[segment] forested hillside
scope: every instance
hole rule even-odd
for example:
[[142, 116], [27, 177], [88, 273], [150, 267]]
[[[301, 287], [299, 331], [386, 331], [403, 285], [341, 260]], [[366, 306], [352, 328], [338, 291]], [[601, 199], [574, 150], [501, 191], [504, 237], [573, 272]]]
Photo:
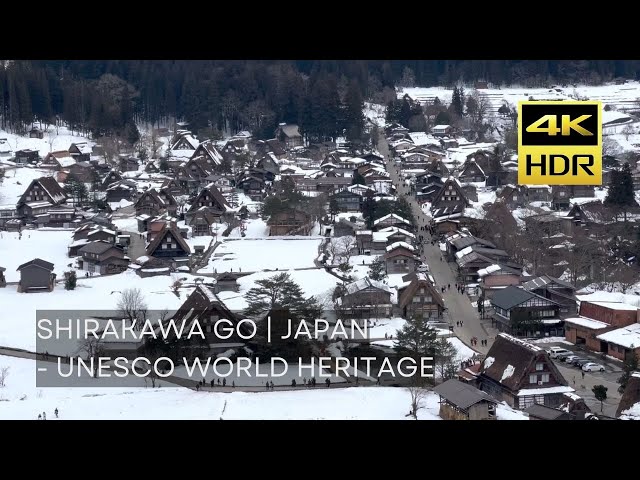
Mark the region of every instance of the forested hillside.
[[556, 82], [597, 84], [617, 77], [636, 78], [640, 77], [640, 61], [545, 61], [470, 60], [462, 61], [273, 61], [253, 60], [231, 61], [161, 60], [47, 60], [43, 61], [2, 61], [0, 72], [0, 111], [2, 128], [17, 131], [25, 130], [35, 120], [50, 124], [60, 119], [79, 131], [90, 131], [96, 135], [116, 134], [134, 140], [137, 135], [136, 122], [162, 123], [174, 118], [190, 120], [193, 130], [209, 129], [208, 137], [248, 129], [259, 137], [270, 137], [278, 121], [298, 123], [307, 137], [322, 139], [344, 134], [352, 138], [361, 138], [363, 129], [362, 102], [367, 99], [386, 104], [394, 97], [394, 86], [451, 85], [483, 80], [495, 85], [521, 84], [528, 86], [542, 86]]

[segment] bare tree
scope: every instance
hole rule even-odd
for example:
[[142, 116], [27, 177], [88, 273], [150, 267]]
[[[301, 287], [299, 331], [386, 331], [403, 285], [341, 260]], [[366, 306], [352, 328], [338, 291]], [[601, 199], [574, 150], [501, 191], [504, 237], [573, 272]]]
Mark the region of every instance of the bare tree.
[[491, 104], [487, 96], [478, 92], [476, 89], [467, 98], [467, 112], [475, 128], [481, 125], [483, 120], [487, 117]]
[[427, 397], [429, 391], [423, 387], [413, 385], [415, 386], [406, 387], [410, 395], [411, 402], [411, 406], [410, 415], [414, 417], [417, 421], [417, 411], [425, 407], [422, 405], [422, 401]]
[[638, 270], [632, 267], [625, 264], [621, 264], [614, 278], [615, 278], [619, 284], [621, 292], [624, 294], [632, 287], [638, 282], [640, 276]]
[[91, 364], [92, 368], [92, 377], [96, 377], [96, 369], [98, 365], [98, 358], [104, 353], [104, 348], [100, 337], [97, 338], [92, 335], [82, 340], [75, 354], [88, 361], [92, 360]]
[[[144, 296], [139, 288], [129, 288], [120, 292], [120, 298], [118, 301], [117, 307], [122, 318], [128, 319], [132, 325], [137, 320], [142, 323], [146, 317], [147, 307]], [[140, 329], [143, 325], [139, 325]]]
[[613, 139], [609, 137], [604, 137], [602, 143], [602, 152], [603, 156], [615, 156], [621, 153], [621, 149], [619, 144]]
[[9, 374], [10, 367], [6, 366], [7, 367], [0, 367], [0, 387], [5, 387], [5, 383], [7, 378]]
[[356, 238], [353, 236], [344, 236], [340, 238], [339, 242], [340, 244], [341, 254], [343, 261], [348, 263], [355, 250], [357, 246]]

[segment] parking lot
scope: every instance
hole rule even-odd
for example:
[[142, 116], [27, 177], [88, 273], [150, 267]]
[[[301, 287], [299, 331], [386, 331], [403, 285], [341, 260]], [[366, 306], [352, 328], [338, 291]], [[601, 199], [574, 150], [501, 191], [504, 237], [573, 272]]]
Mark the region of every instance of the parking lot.
[[600, 412], [600, 402], [596, 400], [591, 390], [593, 386], [601, 384], [608, 388], [607, 395], [607, 399], [604, 403], [603, 414], [614, 417], [620, 399], [620, 395], [617, 391], [618, 385], [617, 380], [620, 376], [622, 371], [622, 363], [607, 358], [603, 358], [598, 354], [580, 349], [574, 345], [562, 343], [551, 343], [540, 345], [546, 350], [555, 346], [559, 347], [575, 352], [576, 355], [601, 365], [605, 368], [605, 372], [584, 372], [584, 379], [582, 376], [582, 371], [579, 367], [554, 359], [554, 363], [567, 381], [585, 401], [590, 408], [596, 412]]

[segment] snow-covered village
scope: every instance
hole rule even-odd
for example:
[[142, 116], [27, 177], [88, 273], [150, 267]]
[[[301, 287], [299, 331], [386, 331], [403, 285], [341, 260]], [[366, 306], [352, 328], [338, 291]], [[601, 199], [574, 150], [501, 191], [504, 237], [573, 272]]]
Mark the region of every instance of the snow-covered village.
[[[474, 61], [352, 62], [238, 61], [49, 61], [0, 61], [0, 419], [47, 420], [167, 419], [560, 420], [640, 420], [640, 87], [638, 62], [574, 61]], [[518, 102], [528, 100], [598, 100], [602, 106], [602, 185], [518, 185]], [[37, 332], [47, 311], [93, 319], [100, 335], [68, 342], [42, 342]], [[201, 338], [107, 338], [107, 323], [129, 328], [155, 314], [162, 330], [167, 321], [202, 328]], [[127, 368], [127, 376], [103, 375], [81, 365], [98, 357], [150, 360]], [[401, 375], [401, 359], [432, 359], [431, 375]], [[75, 375], [43, 382], [40, 371], [62, 367]], [[292, 335], [301, 320], [309, 322], [314, 334]], [[206, 371], [193, 370], [193, 361], [223, 365]], [[220, 335], [221, 320], [229, 333]]]

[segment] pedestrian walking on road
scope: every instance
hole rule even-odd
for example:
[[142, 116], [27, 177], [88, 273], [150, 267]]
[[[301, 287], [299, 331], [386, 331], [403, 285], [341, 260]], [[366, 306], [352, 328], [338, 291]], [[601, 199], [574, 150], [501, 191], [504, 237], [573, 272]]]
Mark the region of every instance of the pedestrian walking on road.
[[57, 408], [54, 411], [55, 417], [58, 418], [59, 418], [59, 412]]
[[42, 419], [45, 420], [46, 420], [46, 412], [43, 412], [42, 415]]
[[222, 385], [224, 387], [226, 387], [226, 378], [227, 377], [223, 378]]
[[448, 284], [447, 287], [448, 290], [450, 290], [450, 284]]
[[581, 373], [582, 377], [583, 380], [585, 378], [585, 374], [583, 370]]
[[42, 420], [42, 416], [40, 413], [38, 416], [38, 420]]

